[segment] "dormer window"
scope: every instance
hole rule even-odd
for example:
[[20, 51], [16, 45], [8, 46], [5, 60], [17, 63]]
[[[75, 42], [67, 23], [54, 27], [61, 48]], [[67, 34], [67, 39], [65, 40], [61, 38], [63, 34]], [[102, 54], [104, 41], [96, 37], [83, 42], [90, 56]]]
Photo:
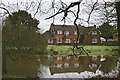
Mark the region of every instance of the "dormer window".
[[62, 31], [57, 31], [57, 34], [62, 34]]
[[63, 33], [68, 35], [69, 33], [69, 31], [66, 31]]
[[92, 34], [93, 35], [97, 35], [97, 31], [93, 31]]
[[74, 34], [77, 35], [77, 31], [74, 31]]

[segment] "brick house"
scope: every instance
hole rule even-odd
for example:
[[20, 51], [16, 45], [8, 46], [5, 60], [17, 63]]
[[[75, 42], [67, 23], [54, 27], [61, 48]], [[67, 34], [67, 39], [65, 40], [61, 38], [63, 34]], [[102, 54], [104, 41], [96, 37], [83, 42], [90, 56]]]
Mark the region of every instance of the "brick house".
[[76, 43], [78, 43], [80, 45], [100, 45], [100, 32], [96, 27], [95, 25], [90, 27], [86, 27], [79, 25], [78, 24], [79, 28], [79, 41], [76, 41], [77, 35], [77, 30], [75, 26], [73, 25], [57, 25], [52, 23], [50, 27], [50, 30], [45, 32], [44, 34], [47, 39], [48, 45], [70, 45]]
[[[90, 56], [88, 59], [88, 56], [83, 56], [85, 57], [80, 56], [82, 57], [77, 57], [77, 58], [74, 56], [56, 56], [52, 58], [53, 62], [52, 61], [52, 66], [50, 68], [51, 75], [52, 75], [60, 73], [76, 72], [80, 73], [85, 71], [96, 72], [96, 69], [97, 71], [100, 66], [101, 64], [100, 58], [101, 60], [101, 56]], [[93, 62], [90, 61], [89, 58], [92, 59]]]

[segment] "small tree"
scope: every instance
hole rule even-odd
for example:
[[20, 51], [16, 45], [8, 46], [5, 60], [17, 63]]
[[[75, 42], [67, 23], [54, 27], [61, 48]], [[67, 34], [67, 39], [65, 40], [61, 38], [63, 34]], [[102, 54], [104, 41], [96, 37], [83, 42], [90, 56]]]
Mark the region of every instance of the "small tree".
[[[32, 18], [31, 15], [24, 11], [20, 11], [12, 13], [14, 15], [10, 15], [4, 20], [3, 31], [3, 49], [5, 49], [13, 51], [27, 51], [27, 52], [35, 49], [35, 47], [39, 47], [39, 49], [42, 49], [43, 46], [45, 49], [44, 45], [45, 47], [47, 43], [45, 39], [42, 35], [43, 34], [38, 33], [37, 30], [38, 20]], [[35, 20], [35, 23], [31, 23], [32, 20], [34, 22]], [[42, 51], [44, 50], [40, 50]]]
[[107, 45], [107, 40], [109, 39], [113, 39], [113, 34], [111, 30], [111, 29], [114, 27], [108, 24], [110, 23], [105, 23], [99, 27], [99, 29], [101, 33], [101, 37], [105, 38], [106, 40], [105, 45]]
[[[12, 16], [10, 15], [4, 20], [4, 24], [2, 28], [2, 47], [3, 55], [2, 53], [3, 57], [2, 59], [3, 63], [2, 61], [3, 65], [2, 63], [3, 69], [3, 74], [6, 74], [7, 73], [6, 64], [6, 54], [9, 54], [10, 56], [10, 53], [34, 53], [38, 52], [43, 53], [45, 50], [47, 46], [47, 44], [46, 40], [43, 36], [43, 35], [37, 32], [38, 27], [37, 29], [37, 27], [38, 23], [36, 19], [31, 19], [30, 21], [34, 20], [37, 22], [33, 24], [32, 24], [28, 22], [27, 24], [26, 21], [29, 21], [29, 17], [28, 19], [26, 18], [25, 18], [26, 20], [23, 19], [23, 17], [18, 19], [19, 20], [12, 20], [16, 18], [14, 17], [18, 17], [20, 15], [16, 16]], [[29, 14], [27, 15], [26, 16], [26, 17], [31, 15]], [[10, 58], [14, 60], [11, 56]], [[18, 13], [20, 12], [16, 13], [16, 14], [20, 14]], [[24, 12], [25, 14], [28, 12]], [[21, 20], [22, 19], [24, 20]]]
[[30, 27], [38, 28], [37, 25], [38, 27], [39, 21], [36, 19], [32, 18], [31, 14], [28, 13], [28, 12], [21, 10], [17, 11], [19, 12], [15, 12], [8, 16], [8, 18], [10, 18], [12, 24], [16, 27], [20, 26], [18, 25], [23, 25], [27, 27], [32, 28]]

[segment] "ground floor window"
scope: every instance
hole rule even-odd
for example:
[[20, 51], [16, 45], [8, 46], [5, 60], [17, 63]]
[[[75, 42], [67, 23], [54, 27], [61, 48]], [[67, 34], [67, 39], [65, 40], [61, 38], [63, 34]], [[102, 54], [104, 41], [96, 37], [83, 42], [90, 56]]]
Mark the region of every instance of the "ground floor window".
[[53, 43], [53, 39], [48, 39], [48, 43]]
[[70, 43], [70, 39], [66, 39], [66, 43]]
[[62, 43], [62, 39], [58, 39], [57, 42], [58, 43]]
[[58, 55], [57, 60], [62, 60], [62, 58], [63, 57], [59, 56]]
[[92, 39], [92, 43], [97, 43], [97, 39]]
[[60, 67], [62, 68], [62, 64], [57, 64], [57, 67], [61, 68]]
[[76, 40], [74, 40], [74, 43], [79, 43], [79, 39], [78, 41]]

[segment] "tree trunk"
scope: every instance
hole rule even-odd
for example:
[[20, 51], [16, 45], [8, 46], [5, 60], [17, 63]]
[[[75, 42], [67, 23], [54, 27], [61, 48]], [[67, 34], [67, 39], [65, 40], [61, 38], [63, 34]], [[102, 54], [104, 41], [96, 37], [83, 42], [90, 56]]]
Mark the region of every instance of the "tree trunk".
[[105, 45], [107, 46], [108, 44], [107, 39], [106, 37]]
[[2, 53], [2, 74], [7, 74], [7, 70], [6, 61], [6, 53]]
[[118, 40], [119, 52], [118, 52], [120, 55], [120, 1], [118, 2], [116, 2], [116, 8], [117, 20], [117, 28], [118, 36]]

